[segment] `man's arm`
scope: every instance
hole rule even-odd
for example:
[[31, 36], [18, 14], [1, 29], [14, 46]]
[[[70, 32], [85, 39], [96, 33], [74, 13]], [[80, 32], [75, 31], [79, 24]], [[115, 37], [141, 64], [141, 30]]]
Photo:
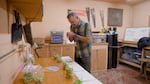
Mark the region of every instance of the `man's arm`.
[[91, 35], [89, 34], [85, 36], [81, 36], [72, 32], [67, 32], [67, 36], [71, 42], [72, 41], [74, 40], [77, 41], [79, 40], [85, 42], [89, 42], [91, 38]]
[[84, 42], [88, 42], [86, 43], [90, 42], [91, 36], [92, 35], [81, 36], [76, 34], [75, 33], [73, 37], [77, 42], [79, 40]]
[[68, 32], [68, 35], [72, 41], [73, 40], [78, 41], [79, 40], [85, 42], [89, 43], [88, 42], [90, 41], [91, 37], [91, 30], [89, 25], [85, 31], [85, 36], [81, 36], [72, 32]]

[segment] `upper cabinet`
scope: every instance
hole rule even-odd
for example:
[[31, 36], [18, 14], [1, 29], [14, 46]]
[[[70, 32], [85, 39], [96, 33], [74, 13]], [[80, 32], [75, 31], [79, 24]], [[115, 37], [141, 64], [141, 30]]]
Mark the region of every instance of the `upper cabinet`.
[[8, 0], [8, 4], [14, 7], [15, 7], [15, 9], [21, 13], [25, 18], [27, 21], [35, 21], [33, 22], [38, 21], [42, 21], [43, 11], [43, 7], [42, 0]]

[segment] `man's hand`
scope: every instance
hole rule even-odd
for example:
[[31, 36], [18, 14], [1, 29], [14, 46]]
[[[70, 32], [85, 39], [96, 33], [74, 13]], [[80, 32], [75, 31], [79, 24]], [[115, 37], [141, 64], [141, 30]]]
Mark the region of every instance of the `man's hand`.
[[74, 33], [72, 32], [67, 32], [67, 36], [71, 42], [73, 39]]
[[73, 38], [74, 34], [73, 32], [67, 32], [67, 37], [72, 38]]

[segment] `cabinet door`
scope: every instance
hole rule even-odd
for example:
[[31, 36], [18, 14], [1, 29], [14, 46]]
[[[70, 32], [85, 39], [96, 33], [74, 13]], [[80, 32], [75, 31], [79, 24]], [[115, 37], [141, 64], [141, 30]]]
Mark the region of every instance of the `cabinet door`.
[[108, 54], [107, 56], [108, 50], [108, 45], [106, 44], [103, 45], [103, 44], [99, 45], [93, 45], [92, 48], [91, 64], [91, 72], [96, 72], [100, 70], [107, 70], [107, 60]]
[[55, 54], [62, 55], [62, 47], [60, 46], [53, 46], [55, 47], [51, 46], [50, 47], [50, 56], [54, 56], [57, 55]]
[[98, 63], [97, 69], [100, 70], [107, 70], [107, 50], [108, 52], [107, 48], [108, 49], [106, 45], [102, 45], [98, 47], [100, 48], [97, 50], [97, 65]]
[[40, 57], [49, 57], [50, 53], [49, 55], [49, 46], [48, 45], [44, 45], [39, 49], [37, 49], [37, 51]]
[[74, 61], [74, 49], [75, 51], [74, 46], [63, 46], [63, 56], [70, 56]]
[[97, 71], [97, 49], [92, 49], [91, 64], [91, 71], [92, 73]]

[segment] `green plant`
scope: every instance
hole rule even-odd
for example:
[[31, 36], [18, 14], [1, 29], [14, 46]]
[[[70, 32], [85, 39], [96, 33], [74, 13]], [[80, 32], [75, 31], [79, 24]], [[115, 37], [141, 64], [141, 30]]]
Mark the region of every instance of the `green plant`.
[[34, 77], [35, 82], [39, 84], [42, 82], [43, 78], [43, 76], [42, 75], [38, 75]]
[[33, 78], [33, 74], [30, 72], [26, 73], [24, 73], [23, 79], [25, 84], [29, 84], [32, 80]]
[[66, 78], [72, 78], [73, 74], [73, 69], [68, 67], [67, 69], [66, 67]]
[[74, 84], [82, 84], [82, 81], [78, 79], [78, 80], [75, 81]]
[[63, 70], [66, 70], [68, 67], [69, 66], [65, 63], [63, 63]]
[[57, 54], [55, 55], [54, 56], [54, 61], [55, 59], [58, 63], [62, 62], [61, 57], [61, 55]]

